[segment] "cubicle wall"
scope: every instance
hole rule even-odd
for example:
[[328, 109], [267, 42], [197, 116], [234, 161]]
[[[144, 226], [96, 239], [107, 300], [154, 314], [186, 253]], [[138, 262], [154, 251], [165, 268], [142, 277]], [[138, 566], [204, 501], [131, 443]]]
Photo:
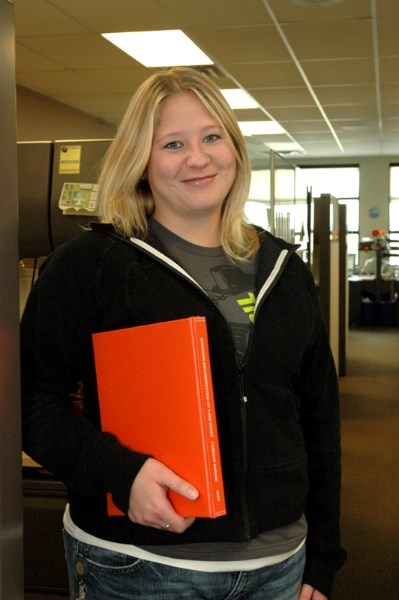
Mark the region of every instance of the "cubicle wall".
[[339, 304], [340, 308], [339, 315], [339, 356], [338, 371], [340, 375], [345, 375], [346, 371], [346, 364], [347, 346], [349, 323], [349, 293], [348, 270], [347, 228], [347, 207], [343, 204], [338, 204], [339, 240]]
[[311, 267], [318, 289], [320, 302], [324, 317], [337, 370], [340, 375], [345, 374], [346, 351], [346, 333], [348, 325], [347, 312], [347, 279], [345, 207], [339, 205], [337, 199], [329, 194], [322, 194], [319, 198], [315, 198], [313, 202], [313, 230], [311, 236]]

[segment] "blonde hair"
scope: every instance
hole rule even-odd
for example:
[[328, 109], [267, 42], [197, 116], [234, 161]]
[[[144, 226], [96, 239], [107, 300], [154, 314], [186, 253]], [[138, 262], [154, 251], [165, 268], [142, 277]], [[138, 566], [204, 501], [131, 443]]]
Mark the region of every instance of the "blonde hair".
[[148, 220], [155, 209], [150, 187], [144, 176], [151, 152], [154, 133], [159, 119], [160, 111], [163, 101], [171, 95], [190, 91], [194, 93], [226, 132], [233, 145], [236, 159], [236, 175], [232, 186], [224, 202], [222, 213], [222, 245], [227, 255], [234, 259], [244, 260], [252, 256], [257, 250], [259, 246], [258, 236], [255, 228], [244, 219], [244, 204], [248, 197], [251, 169], [245, 142], [233, 113], [217, 86], [205, 75], [194, 68], [176, 67], [150, 76], [137, 90], [133, 96], [105, 157], [99, 180], [100, 221], [113, 224], [119, 233], [128, 236], [133, 234], [144, 237], [148, 227]]

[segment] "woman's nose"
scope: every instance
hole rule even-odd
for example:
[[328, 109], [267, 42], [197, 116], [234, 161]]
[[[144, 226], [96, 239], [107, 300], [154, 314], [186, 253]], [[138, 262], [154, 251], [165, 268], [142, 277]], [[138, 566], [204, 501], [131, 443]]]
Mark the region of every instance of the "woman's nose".
[[195, 144], [190, 147], [187, 157], [187, 164], [190, 166], [200, 168], [205, 166], [210, 163], [210, 158], [209, 154], [204, 147], [200, 144]]

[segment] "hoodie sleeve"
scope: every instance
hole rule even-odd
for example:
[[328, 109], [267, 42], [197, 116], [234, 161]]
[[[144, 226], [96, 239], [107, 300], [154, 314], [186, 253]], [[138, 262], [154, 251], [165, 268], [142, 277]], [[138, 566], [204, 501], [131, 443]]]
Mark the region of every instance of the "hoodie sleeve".
[[[47, 261], [30, 295], [21, 322], [21, 347], [23, 450], [45, 468], [61, 479], [72, 492], [77, 490], [88, 497], [111, 491], [121, 510], [127, 511], [131, 483], [148, 456], [135, 453], [121, 445], [113, 435], [101, 432], [96, 395], [95, 375], [91, 336], [98, 322], [100, 310], [97, 298], [98, 281], [101, 276], [102, 255], [107, 249], [103, 235], [98, 243], [92, 233], [88, 232], [54, 252]], [[73, 395], [82, 383], [84, 388], [84, 414], [75, 414]]]

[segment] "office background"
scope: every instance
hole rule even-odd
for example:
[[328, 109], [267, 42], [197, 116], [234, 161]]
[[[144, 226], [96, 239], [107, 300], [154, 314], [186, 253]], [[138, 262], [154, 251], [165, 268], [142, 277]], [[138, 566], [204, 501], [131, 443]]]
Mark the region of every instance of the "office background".
[[[23, 597], [23, 578], [20, 548], [22, 543], [20, 484], [15, 468], [19, 460], [18, 355], [18, 271], [17, 260], [18, 230], [15, 141], [111, 138], [132, 91], [150, 72], [100, 37], [100, 32], [133, 29], [181, 28], [212, 56], [216, 66], [208, 72], [224, 87], [243, 87], [260, 103], [255, 112], [237, 111], [239, 119], [277, 121], [285, 131], [277, 136], [261, 135], [248, 140], [254, 163], [261, 169], [268, 147], [274, 148], [296, 165], [358, 165], [360, 170], [360, 235], [369, 235], [373, 228], [388, 228], [389, 196], [389, 165], [399, 162], [399, 6], [397, 0], [344, 0], [332, 2], [296, 0], [128, 0], [25, 0], [0, 0], [1, 45], [2, 55], [0, 74], [2, 210], [0, 256], [1, 271], [0, 352], [2, 357], [0, 442], [1, 446], [0, 539], [0, 596], [18, 600]], [[378, 219], [370, 217], [369, 210], [376, 207], [381, 210]], [[16, 57], [14, 61], [14, 11], [15, 15]]]

